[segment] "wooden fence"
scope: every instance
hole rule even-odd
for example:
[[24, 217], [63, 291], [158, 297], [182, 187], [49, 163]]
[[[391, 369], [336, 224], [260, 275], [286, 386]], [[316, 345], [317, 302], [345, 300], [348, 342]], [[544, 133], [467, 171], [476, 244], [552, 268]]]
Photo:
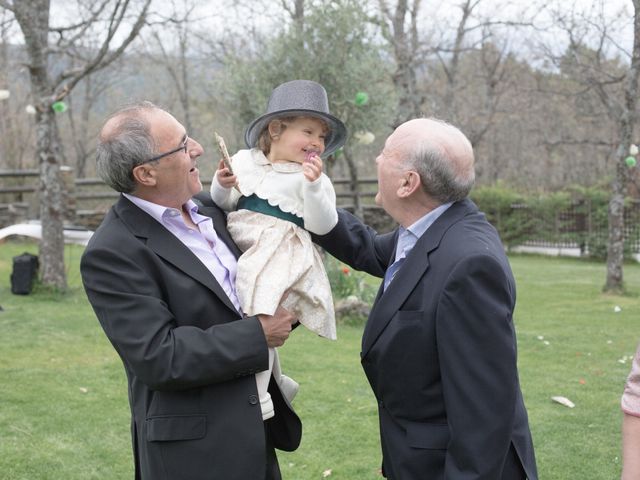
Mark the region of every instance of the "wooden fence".
[[[72, 168], [62, 166], [61, 171], [66, 192], [64, 217], [66, 224], [94, 229], [99, 225], [104, 215], [119, 196], [98, 178], [75, 178]], [[0, 229], [9, 225], [39, 218], [38, 194], [40, 187], [39, 170], [0, 170]], [[383, 230], [391, 228], [392, 222], [381, 209], [374, 206], [374, 199], [377, 189], [377, 180], [373, 178], [359, 179], [354, 189], [351, 181], [347, 179], [334, 179], [338, 205], [344, 208], [353, 210], [359, 206], [366, 219]], [[204, 189], [209, 190], [209, 182], [203, 182]]]
[[[586, 255], [605, 258], [608, 242], [608, 204], [600, 202], [593, 203], [585, 200], [577, 200], [557, 210], [542, 209], [538, 210], [527, 205], [511, 205], [508, 218], [504, 219], [490, 211], [486, 212], [488, 218], [496, 227], [505, 243], [512, 246], [520, 246], [561, 249], [576, 249], [581, 257]], [[640, 200], [634, 199], [626, 202], [624, 209], [624, 224], [623, 233], [625, 241], [625, 256], [640, 254]]]
[[[602, 218], [602, 214], [595, 215], [590, 206], [576, 201], [570, 207], [557, 212], [539, 212], [525, 205], [512, 205], [507, 217], [495, 214], [479, 205], [499, 231], [505, 243], [510, 246], [521, 245], [562, 248], [578, 248], [582, 254], [593, 254], [596, 249], [606, 248], [608, 236], [606, 218]], [[119, 195], [97, 178], [75, 178], [73, 168], [63, 167], [61, 171], [66, 192], [65, 205], [65, 220], [67, 224], [95, 229]], [[38, 191], [40, 187], [39, 172], [35, 170], [0, 170], [0, 228], [39, 217]], [[396, 225], [381, 208], [374, 206], [374, 198], [377, 191], [377, 180], [373, 178], [362, 178], [355, 185], [348, 179], [333, 179], [338, 205], [363, 215], [366, 222], [381, 232], [388, 231]], [[625, 248], [632, 253], [640, 253], [640, 200], [635, 200], [625, 208]], [[207, 183], [203, 182], [206, 191], [210, 187]]]

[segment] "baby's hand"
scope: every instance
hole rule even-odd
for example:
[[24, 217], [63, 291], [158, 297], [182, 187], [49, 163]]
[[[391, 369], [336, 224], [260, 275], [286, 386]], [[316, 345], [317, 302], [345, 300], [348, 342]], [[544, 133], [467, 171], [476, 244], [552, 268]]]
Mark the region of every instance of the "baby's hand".
[[220, 160], [216, 173], [216, 177], [218, 182], [222, 187], [227, 188], [232, 188], [237, 185], [237, 180], [236, 176], [231, 173], [222, 160]]
[[317, 180], [320, 176], [323, 170], [323, 164], [322, 160], [317, 153], [313, 153], [315, 154], [309, 155], [303, 164], [303, 173], [306, 179], [311, 182]]

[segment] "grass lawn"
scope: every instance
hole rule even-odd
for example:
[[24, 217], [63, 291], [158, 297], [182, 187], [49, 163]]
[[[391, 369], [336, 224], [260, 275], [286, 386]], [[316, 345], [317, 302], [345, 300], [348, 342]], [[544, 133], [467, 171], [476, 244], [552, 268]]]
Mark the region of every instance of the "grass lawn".
[[[124, 372], [121, 363], [100, 328], [80, 286], [78, 265], [81, 247], [66, 247], [70, 292], [62, 296], [36, 291], [27, 297], [10, 294], [12, 257], [26, 251], [38, 253], [34, 243], [9, 242], [0, 244], [0, 370], [0, 478], [10, 480], [133, 479], [129, 434], [129, 415]], [[640, 333], [640, 265], [630, 264], [625, 267], [625, 281], [631, 294], [624, 297], [605, 296], [599, 291], [604, 281], [604, 265], [571, 259], [513, 256], [511, 260], [518, 284], [516, 323], [519, 345], [520, 376], [534, 438], [540, 476], [543, 480], [599, 480], [620, 478], [620, 395]], [[377, 480], [380, 457], [375, 403], [359, 363], [360, 326], [339, 326], [337, 342], [323, 340], [299, 328], [280, 351], [284, 369], [302, 385], [295, 404], [305, 426], [302, 444], [297, 452], [279, 454], [284, 477], [291, 480], [322, 479], [325, 471], [331, 470], [330, 478], [350, 480]], [[550, 401], [555, 394], [570, 398], [576, 405], [573, 410]]]

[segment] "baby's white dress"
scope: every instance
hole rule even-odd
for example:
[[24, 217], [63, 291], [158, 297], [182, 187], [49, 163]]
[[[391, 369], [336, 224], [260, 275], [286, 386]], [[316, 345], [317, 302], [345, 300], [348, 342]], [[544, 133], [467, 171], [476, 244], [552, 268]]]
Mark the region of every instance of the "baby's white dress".
[[[309, 232], [321, 235], [328, 233], [337, 223], [335, 190], [325, 173], [312, 183], [306, 180], [302, 172], [302, 165], [295, 163], [270, 163], [260, 149], [249, 150], [241, 150], [232, 156], [232, 167], [238, 182], [238, 189], [221, 187], [214, 175], [211, 186], [211, 195], [214, 202], [229, 213], [227, 219], [230, 234], [243, 253], [238, 261], [236, 288], [241, 307], [246, 315], [266, 314], [273, 315], [285, 293], [289, 294], [283, 306], [297, 317], [301, 324], [321, 336], [331, 339], [336, 339], [335, 316], [330, 284], [320, 255], [311, 238]], [[264, 211], [275, 207], [296, 222], [252, 210], [236, 209], [239, 199], [241, 208], [245, 199], [250, 197]], [[270, 376], [270, 370], [257, 375], [260, 390], [260, 375], [267, 374], [266, 385]]]
[[[294, 163], [277, 163], [272, 165], [259, 149], [240, 150], [232, 158], [232, 167], [237, 178], [239, 191], [233, 188], [225, 190], [214, 177], [211, 188], [211, 195], [216, 204], [228, 212], [228, 230], [239, 248], [244, 252], [238, 262], [236, 288], [243, 311], [246, 315], [265, 314], [273, 315], [285, 292], [289, 292], [285, 307], [294, 313], [302, 324], [319, 335], [331, 339], [336, 339], [335, 317], [330, 285], [320, 256], [311, 239], [309, 232], [321, 235], [328, 233], [337, 223], [335, 192], [329, 178], [324, 174], [312, 183], [304, 178], [301, 165]], [[241, 195], [247, 197], [254, 195], [285, 212], [296, 216], [304, 222], [304, 229], [287, 220], [249, 210], [235, 210]]]

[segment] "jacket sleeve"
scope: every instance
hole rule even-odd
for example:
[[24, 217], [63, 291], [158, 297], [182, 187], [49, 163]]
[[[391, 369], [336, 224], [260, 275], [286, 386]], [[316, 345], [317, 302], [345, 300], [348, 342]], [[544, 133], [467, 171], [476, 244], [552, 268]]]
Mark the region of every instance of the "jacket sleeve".
[[181, 390], [225, 381], [266, 369], [268, 365], [268, 349], [260, 323], [255, 317], [240, 319], [212, 292], [189, 276], [166, 264], [137, 239], [127, 242], [116, 237], [100, 245], [90, 244], [81, 259], [81, 274], [86, 293], [107, 336], [130, 371], [150, 388], [156, 390]]
[[357, 217], [342, 209], [338, 209], [338, 221], [334, 228], [325, 235], [312, 235], [312, 240], [336, 258], [357, 270], [364, 271], [374, 276], [383, 277], [389, 262], [395, 250], [397, 231], [379, 235], [376, 231], [362, 223]]

